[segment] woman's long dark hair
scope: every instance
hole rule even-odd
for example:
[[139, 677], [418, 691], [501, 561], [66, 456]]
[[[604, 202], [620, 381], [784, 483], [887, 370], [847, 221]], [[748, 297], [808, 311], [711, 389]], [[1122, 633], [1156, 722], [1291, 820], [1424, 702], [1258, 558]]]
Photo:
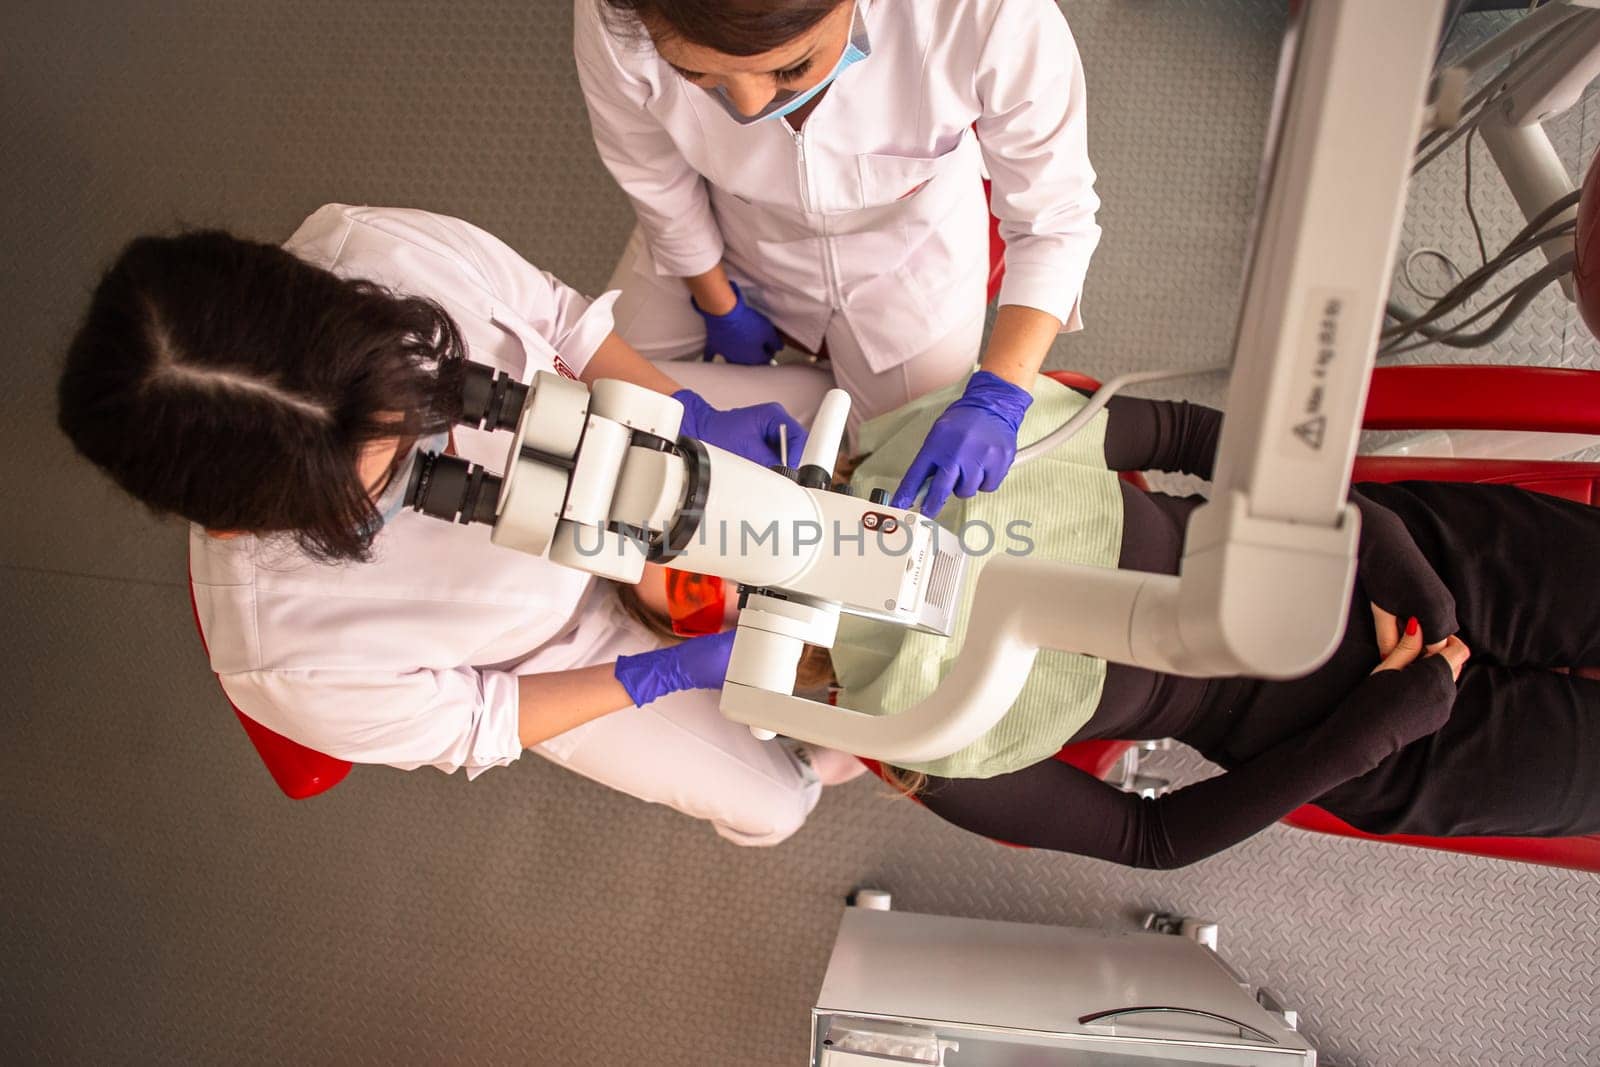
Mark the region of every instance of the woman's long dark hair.
[[443, 309], [429, 300], [396, 296], [370, 282], [342, 279], [279, 248], [213, 230], [135, 239], [102, 278], [70, 348], [58, 388], [58, 424], [81, 454], [105, 470], [126, 491], [159, 513], [174, 514], [209, 529], [292, 535], [304, 552], [324, 561], [365, 559], [381, 521], [357, 469], [365, 445], [379, 438], [419, 436], [446, 428], [458, 409], [463, 349], [457, 329]]
[[742, 56], [756, 55], [777, 49], [812, 29], [837, 7], [852, 0], [603, 0], [613, 12], [635, 20], [657, 38], [665, 34], [727, 55]]

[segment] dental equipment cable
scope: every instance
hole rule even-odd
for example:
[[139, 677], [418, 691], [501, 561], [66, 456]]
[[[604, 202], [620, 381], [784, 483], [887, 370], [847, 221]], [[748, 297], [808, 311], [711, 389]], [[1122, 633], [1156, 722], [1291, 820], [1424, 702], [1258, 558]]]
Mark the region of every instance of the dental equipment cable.
[[[1418, 324], [1408, 330], [1434, 340], [1460, 333], [1465, 327], [1484, 318], [1487, 314], [1510, 300], [1526, 286], [1535, 281], [1542, 274], [1553, 273], [1553, 277], [1546, 277], [1539, 281], [1539, 287], [1560, 276], [1564, 272], [1558, 267], [1551, 273], [1551, 263], [1515, 285], [1510, 289], [1462, 320], [1449, 327], [1428, 323]], [[1394, 347], [1406, 340], [1404, 332], [1385, 341], [1384, 348]], [[1573, 256], [1569, 255], [1561, 259], [1566, 269], [1571, 269]], [[1391, 305], [1392, 314], [1395, 306]]]
[[1473, 230], [1480, 257], [1480, 266], [1488, 261], [1483, 229], [1476, 212], [1472, 192], [1473, 137], [1478, 132], [1475, 128], [1467, 134], [1464, 144], [1464, 155], [1463, 202]]
[[[1544, 267], [1447, 331], [1424, 325], [1415, 331], [1423, 335], [1422, 339], [1399, 345], [1399, 337], [1380, 350], [1380, 355], [1389, 356], [1398, 355], [1436, 343], [1459, 348], [1474, 348], [1490, 343], [1503, 334], [1539, 293], [1550, 284], [1571, 272], [1575, 261], [1575, 254], [1567, 253]], [[1504, 304], [1506, 308], [1489, 326], [1477, 333], [1465, 334], [1460, 331]]]
[[1544, 230], [1539, 229], [1577, 202], [1578, 192], [1574, 192], [1554, 202], [1532, 219], [1508, 244], [1502, 251], [1458, 282], [1426, 312], [1414, 313], [1391, 300], [1387, 313], [1398, 322], [1384, 329], [1383, 334], [1390, 344], [1396, 343], [1465, 303], [1493, 277], [1517, 259], [1540, 247], [1553, 238], [1564, 236], [1573, 230], [1575, 224], [1570, 220], [1559, 223]]
[[[1552, 203], [1532, 219], [1510, 240], [1502, 251], [1456, 283], [1443, 299], [1450, 299], [1455, 296], [1470, 295], [1467, 291], [1479, 288], [1504, 266], [1554, 237], [1564, 235], [1565, 230], [1572, 228], [1572, 221], [1557, 223], [1546, 230], [1539, 229], [1577, 203], [1582, 191], [1575, 190]], [[1392, 327], [1386, 329], [1386, 333], [1404, 332], [1400, 329]]]
[[1414, 313], [1395, 301], [1390, 301], [1386, 308], [1388, 315], [1396, 320], [1395, 324], [1385, 327], [1380, 335], [1388, 342], [1402, 341], [1407, 334], [1421, 331], [1441, 317], [1454, 311], [1480, 293], [1487, 281], [1517, 260], [1538, 249], [1547, 241], [1571, 234], [1575, 228], [1570, 222], [1540, 232], [1525, 242], [1511, 248], [1490, 260], [1488, 264], [1459, 282], [1441, 297], [1426, 312]]
[[[1429, 292], [1417, 282], [1412, 272], [1414, 262], [1423, 256], [1433, 257], [1455, 276], [1452, 285], [1461, 281], [1466, 274], [1442, 248], [1425, 246], [1410, 251], [1402, 263], [1401, 278], [1413, 292], [1431, 301], [1443, 300], [1450, 292]], [[1467, 136], [1464, 142], [1463, 163], [1463, 203], [1472, 227], [1480, 258], [1480, 267], [1488, 262], [1484, 232], [1477, 215], [1473, 198], [1473, 137], [1478, 132], [1475, 128]]]
[[[1430, 336], [1432, 330], [1452, 334], [1469, 323], [1482, 317], [1482, 309], [1467, 320], [1446, 327], [1436, 321], [1459, 309], [1482, 290], [1487, 280], [1530, 252], [1538, 250], [1546, 241], [1573, 233], [1574, 224], [1566, 223], [1541, 232], [1522, 244], [1514, 246], [1465, 279], [1425, 312], [1417, 314], [1392, 299], [1387, 305], [1386, 314], [1397, 321], [1382, 331], [1381, 355], [1402, 344], [1413, 334]], [[1546, 277], [1542, 285], [1559, 278], [1572, 269], [1572, 262], [1566, 259], [1566, 268]], [[1508, 291], [1515, 293], [1528, 279], [1524, 279]], [[1503, 293], [1490, 307], [1498, 306], [1506, 298]], [[1545, 267], [1534, 276], [1544, 276], [1549, 271]]]
[[1081, 409], [1059, 426], [1034, 442], [1018, 449], [1013, 467], [1030, 461], [1060, 446], [1077, 434], [1107, 405], [1114, 395], [1124, 388], [1133, 385], [1229, 372], [1231, 364], [1219, 364], [1195, 369], [1130, 372], [1111, 379], [1096, 390]]

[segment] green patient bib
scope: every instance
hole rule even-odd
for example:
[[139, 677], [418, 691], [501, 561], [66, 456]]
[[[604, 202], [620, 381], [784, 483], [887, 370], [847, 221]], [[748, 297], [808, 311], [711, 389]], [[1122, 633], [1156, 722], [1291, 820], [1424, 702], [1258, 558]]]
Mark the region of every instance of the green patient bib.
[[[871, 714], [897, 714], [927, 697], [949, 671], [965, 639], [977, 578], [987, 563], [1008, 550], [1054, 560], [1115, 568], [1121, 543], [1123, 512], [1117, 476], [1104, 465], [1105, 412], [1099, 413], [1078, 435], [1048, 454], [1013, 469], [997, 491], [965, 500], [952, 497], [936, 518], [972, 551], [951, 638], [939, 637], [852, 616], [842, 616], [832, 656], [844, 707]], [[941, 759], [908, 767], [942, 777], [985, 778], [1013, 771], [1051, 757], [1093, 714], [1104, 684], [1105, 661], [1082, 655], [1042, 650], [1017, 701], [991, 730], [967, 747]], [[964, 382], [922, 398], [865, 424], [859, 434], [859, 452], [869, 455], [853, 474], [852, 487], [863, 497], [876, 487], [894, 491], [937, 416], [962, 393]], [[1042, 376], [1033, 389], [1034, 400], [1019, 431], [1020, 446], [1039, 440], [1087, 403], [1081, 395]], [[984, 551], [992, 530], [994, 545]]]

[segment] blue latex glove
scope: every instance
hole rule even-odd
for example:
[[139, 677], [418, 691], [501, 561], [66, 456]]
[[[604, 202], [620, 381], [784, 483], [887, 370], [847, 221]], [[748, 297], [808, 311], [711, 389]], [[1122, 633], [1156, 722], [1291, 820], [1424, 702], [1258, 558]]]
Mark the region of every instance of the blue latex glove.
[[797, 465], [806, 441], [806, 431], [778, 402], [725, 410], [716, 409], [692, 390], [683, 389], [671, 395], [683, 404], [684, 414], [680, 430], [683, 435], [703, 441], [767, 467], [779, 465], [779, 425], [787, 427], [787, 453], [790, 465]]
[[737, 302], [732, 310], [722, 315], [708, 315], [691, 297], [691, 304], [706, 323], [705, 361], [709, 361], [716, 355], [720, 355], [729, 363], [748, 365], [768, 364], [783, 345], [779, 332], [769, 319], [747, 304], [739, 287], [729, 281]]
[[668, 694], [691, 689], [719, 689], [723, 686], [736, 631], [729, 630], [716, 634], [692, 638], [683, 642], [640, 654], [617, 658], [614, 674], [636, 706], [643, 707]]
[[928, 516], [936, 516], [952, 493], [966, 499], [981, 491], [992, 491], [1000, 485], [1015, 459], [1018, 429], [1033, 398], [1030, 393], [987, 371], [977, 371], [968, 382], [962, 397], [949, 405], [932, 426], [922, 446], [890, 502], [892, 507], [911, 508], [925, 482], [929, 487], [921, 510]]

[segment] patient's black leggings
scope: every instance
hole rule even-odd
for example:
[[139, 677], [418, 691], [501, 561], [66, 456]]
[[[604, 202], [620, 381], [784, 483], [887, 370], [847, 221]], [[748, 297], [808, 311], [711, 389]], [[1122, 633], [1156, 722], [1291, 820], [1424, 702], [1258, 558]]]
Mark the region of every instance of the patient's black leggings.
[[[1446, 725], [1350, 780], [1339, 777], [1339, 742], [1300, 745], [1379, 661], [1370, 609], [1358, 577], [1346, 633], [1333, 657], [1313, 674], [1292, 682], [1190, 679], [1110, 664], [1099, 708], [1074, 739], [1176, 737], [1230, 772], [1156, 801], [1140, 801], [1055, 760], [991, 779], [933, 779], [922, 797], [929, 808], [950, 821], [996, 838], [1144, 866], [1178, 866], [1227, 847], [1311, 800], [1362, 829], [1383, 834], [1550, 836], [1600, 832], [1600, 682], [1550, 669], [1600, 666], [1600, 509], [1500, 486], [1406, 483], [1360, 486], [1362, 494], [1396, 513], [1455, 598], [1461, 637], [1472, 651]], [[1187, 516], [1201, 500], [1148, 494], [1126, 486], [1122, 566], [1175, 574]], [[1137, 440], [1183, 433], [1183, 405], [1146, 408], [1180, 424], [1143, 428]], [[1108, 437], [1107, 459], [1120, 469], [1141, 466], [1150, 456], [1118, 457]]]

